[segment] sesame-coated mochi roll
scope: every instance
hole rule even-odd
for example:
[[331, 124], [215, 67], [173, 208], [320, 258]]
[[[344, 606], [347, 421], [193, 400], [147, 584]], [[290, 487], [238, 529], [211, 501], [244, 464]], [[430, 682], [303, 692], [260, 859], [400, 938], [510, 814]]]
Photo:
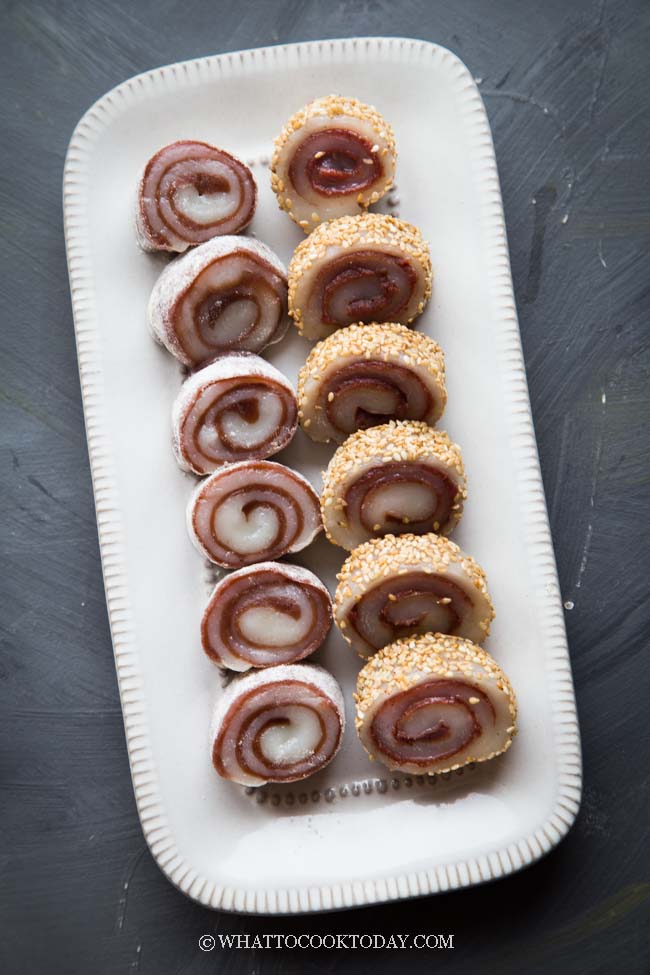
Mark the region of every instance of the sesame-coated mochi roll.
[[136, 228], [138, 241], [143, 249], [182, 252], [191, 246], [205, 242], [217, 235], [236, 234], [251, 222], [256, 208], [257, 190], [251, 171], [243, 162], [223, 150], [202, 142], [192, 141], [178, 141], [162, 148], [147, 163], [139, 181], [136, 215]]
[[450, 634], [480, 643], [486, 639], [494, 613], [486, 584], [485, 573], [471, 557], [465, 554], [449, 539], [433, 534], [419, 536], [409, 534], [400, 536], [389, 535], [366, 542], [353, 551], [342, 566], [334, 601], [334, 619], [344, 638], [361, 657], [368, 657], [384, 646], [404, 637], [433, 632]]
[[238, 569], [257, 562], [270, 561], [305, 548], [322, 529], [318, 496], [311, 484], [299, 473], [283, 465], [268, 461], [244, 461], [225, 466], [201, 482], [190, 499], [187, 511], [187, 520], [190, 537], [199, 551], [211, 561], [225, 568]]
[[491, 759], [509, 749], [516, 731], [517, 704], [513, 690], [504, 672], [487, 652], [470, 641], [453, 636], [437, 633], [399, 640], [380, 651], [361, 669], [357, 684], [355, 725], [368, 754], [392, 770], [416, 774], [432, 774], [455, 770], [465, 765]]
[[320, 667], [306, 664], [273, 667], [235, 678], [224, 691], [218, 701], [213, 716], [211, 734], [213, 767], [220, 776], [249, 787], [257, 787], [269, 782], [293, 782], [303, 779], [325, 767], [334, 757], [341, 744], [345, 723], [343, 698], [340, 687], [334, 677]]
[[318, 649], [327, 637], [332, 621], [331, 599], [328, 590], [314, 574], [302, 567], [274, 562], [264, 562], [229, 574], [216, 585], [204, 613], [201, 626], [202, 647], [209, 658], [219, 666], [236, 671], [293, 663], [308, 656]]
[[249, 237], [227, 236], [213, 239], [171, 262], [162, 272], [153, 289], [148, 308], [149, 325], [155, 338], [184, 365], [195, 368], [221, 354], [233, 351], [258, 352], [283, 338], [288, 326], [286, 269], [275, 253], [265, 244]]
[[383, 214], [368, 213], [355, 217], [346, 217], [321, 225], [297, 247], [289, 266], [289, 311], [300, 333], [309, 339], [321, 339], [337, 329], [354, 323], [395, 322], [407, 325], [422, 312], [431, 294], [432, 272], [428, 246], [415, 226]]
[[329, 96], [312, 102], [289, 119], [276, 141], [271, 166], [271, 184], [281, 208], [307, 232], [322, 221], [357, 213], [381, 198], [393, 184], [396, 158], [395, 142], [392, 130], [376, 109], [351, 98]]
[[438, 344], [424, 334], [415, 332], [399, 324], [367, 325], [354, 325], [335, 333], [314, 347], [300, 372], [298, 384], [299, 418], [302, 427], [312, 440], [319, 442], [335, 441], [341, 444], [352, 432], [387, 423], [392, 420], [419, 420], [431, 425], [435, 424], [443, 413], [446, 402], [444, 355]]
[[297, 426], [297, 404], [294, 389], [284, 375], [260, 357], [250, 354], [232, 354], [223, 356], [192, 374], [183, 384], [172, 409], [173, 447], [180, 467], [198, 474], [209, 473], [225, 463], [251, 459], [263, 459], [283, 449], [291, 441]]
[[435, 430], [421, 422], [406, 421], [391, 423], [355, 433], [336, 451], [325, 473], [321, 503], [324, 528], [330, 541], [350, 550], [370, 539], [389, 534], [438, 532], [445, 535], [451, 532], [461, 516], [466, 492], [465, 474], [460, 449], [444, 432]]

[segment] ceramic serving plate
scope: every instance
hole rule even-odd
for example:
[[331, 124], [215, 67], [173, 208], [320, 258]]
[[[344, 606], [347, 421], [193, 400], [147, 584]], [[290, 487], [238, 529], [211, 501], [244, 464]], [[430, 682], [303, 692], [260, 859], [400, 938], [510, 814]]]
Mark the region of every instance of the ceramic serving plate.
[[[449, 50], [415, 40], [371, 38], [309, 43], [234, 53], [165, 67], [131, 79], [104, 96], [82, 118], [69, 145], [64, 184], [66, 237], [80, 371], [105, 585], [134, 787], [145, 837], [161, 869], [181, 890], [205, 905], [237, 911], [279, 913], [353, 906], [457, 888], [506, 875], [544, 855], [566, 834], [578, 810], [581, 776], [579, 737], [564, 623], [524, 371], [494, 151], [484, 106], [470, 73]], [[210, 766], [208, 733], [211, 710], [223, 680], [199, 648], [199, 620], [214, 577], [187, 539], [184, 514], [194, 478], [177, 470], [170, 444], [170, 406], [183, 378], [178, 364], [149, 338], [145, 311], [151, 288], [168, 258], [142, 254], [135, 245], [133, 210], [137, 175], [147, 158], [165, 143], [189, 137], [223, 146], [250, 163], [261, 191], [258, 211], [250, 230], [288, 261], [302, 234], [276, 206], [266, 172], [273, 138], [289, 115], [311, 99], [334, 91], [375, 104], [394, 126], [399, 153], [396, 187], [383, 207], [419, 226], [430, 243], [435, 276], [433, 298], [417, 326], [437, 339], [446, 353], [449, 401], [442, 425], [463, 448], [470, 495], [456, 541], [485, 567], [497, 615], [487, 647], [510, 676], [520, 702], [520, 734], [505, 757], [474, 769], [433, 779], [393, 775], [367, 758], [353, 730], [352, 692], [360, 663], [335, 632], [314, 659], [334, 672], [346, 694], [349, 721], [343, 748], [330, 767], [304, 783], [249, 791], [219, 779]], [[277, 458], [299, 469], [318, 487], [332, 448], [312, 444], [299, 430], [291, 447]], [[315, 570], [332, 590], [344, 553], [322, 538], [293, 560]], [[268, 358], [294, 380], [311, 346], [292, 330]]]

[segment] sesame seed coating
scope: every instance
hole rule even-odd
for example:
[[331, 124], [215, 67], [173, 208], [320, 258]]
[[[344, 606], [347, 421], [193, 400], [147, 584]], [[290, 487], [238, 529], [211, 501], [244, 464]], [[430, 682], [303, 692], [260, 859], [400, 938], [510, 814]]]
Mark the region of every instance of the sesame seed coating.
[[[321, 499], [321, 510], [326, 534], [333, 543], [349, 547], [337, 524], [346, 508], [346, 493], [359, 477], [367, 477], [371, 471], [380, 476], [383, 465], [410, 463], [429, 466], [434, 470], [442, 472], [458, 486], [450, 518], [444, 526], [436, 522], [433, 526], [436, 531], [443, 530], [445, 534], [451, 531], [461, 517], [463, 504], [467, 496], [464, 467], [460, 449], [444, 431], [435, 430], [422, 421], [390, 421], [389, 423], [353, 433], [335, 453], [324, 475]], [[376, 524], [373, 529], [378, 532], [383, 525]], [[409, 525], [409, 518], [404, 518], [402, 523]]]
[[313, 347], [298, 376], [298, 395], [301, 425], [305, 428], [305, 422], [317, 421], [318, 428], [311, 435], [319, 441], [334, 439], [343, 440], [345, 435], [339, 437], [327, 420], [325, 414], [330, 392], [329, 383], [334, 382], [338, 371], [355, 360], [359, 360], [359, 374], [363, 375], [364, 363], [372, 362], [391, 363], [413, 372], [416, 378], [427, 390], [431, 399], [429, 413], [420, 418], [430, 424], [437, 422], [444, 410], [447, 398], [445, 379], [444, 355], [439, 345], [431, 338], [397, 323], [354, 324], [336, 331]]
[[379, 358], [385, 361], [395, 361], [407, 367], [418, 366], [426, 368], [434, 377], [437, 385], [442, 387], [446, 398], [444, 355], [439, 345], [428, 336], [397, 323], [373, 323], [369, 324], [354, 324], [338, 330], [314, 346], [299, 374], [298, 383], [298, 396], [304, 396], [306, 384], [310, 378], [315, 379], [324, 374], [333, 363], [339, 364], [341, 359], [356, 358]]
[[277, 161], [277, 156], [291, 134], [301, 128], [309, 118], [320, 116], [335, 118], [342, 116], [368, 121], [387, 144], [390, 151], [395, 152], [396, 148], [394, 134], [392, 128], [374, 106], [363, 103], [355, 98], [331, 94], [314, 100], [299, 110], [286, 122], [281, 131], [274, 141], [274, 152], [271, 164], [272, 171]]
[[[458, 637], [436, 633], [430, 633], [415, 637], [401, 639], [385, 647], [369, 660], [359, 674], [355, 699], [356, 706], [355, 725], [367, 750], [369, 742], [369, 727], [374, 715], [383, 702], [430, 679], [452, 680], [480, 687], [481, 692], [487, 696], [494, 710], [495, 726], [493, 730], [482, 728], [480, 736], [445, 761], [432, 760], [432, 771], [439, 772], [460, 767], [469, 763], [489, 760], [508, 749], [516, 732], [517, 706], [516, 697], [510, 682], [503, 670], [487, 652], [472, 642]], [[389, 759], [387, 763], [392, 767], [400, 767], [398, 763]], [[479, 698], [471, 697], [470, 703], [479, 704]], [[495, 746], [486, 750], [486, 739]], [[403, 764], [407, 770], [410, 763], [407, 758]], [[387, 758], [379, 754], [378, 758], [384, 762]]]
[[[365, 542], [353, 550], [341, 567], [333, 605], [335, 623], [340, 630], [348, 629], [350, 615], [358, 603], [389, 580], [406, 580], [410, 574], [437, 576], [465, 592], [470, 603], [459, 623], [459, 633], [472, 637], [474, 642], [482, 642], [489, 634], [490, 626], [495, 614], [488, 590], [486, 574], [473, 558], [465, 553], [451, 539], [432, 533], [422, 535], [406, 534], [397, 536], [390, 534]], [[359, 633], [351, 637], [343, 632], [344, 639], [362, 656], [368, 656], [376, 651]]]
[[484, 571], [472, 557], [464, 553], [457, 544], [443, 536], [430, 533], [419, 536], [408, 534], [397, 536], [391, 534], [378, 539], [373, 539], [357, 547], [345, 561], [337, 577], [339, 581], [334, 606], [346, 587], [353, 583], [364, 586], [391, 577], [407, 564], [425, 567], [435, 572], [445, 572], [452, 563], [458, 563], [471, 579], [475, 587], [489, 600], [486, 575]]
[[434, 455], [447, 467], [453, 468], [460, 478], [464, 478], [464, 468], [460, 447], [452, 441], [446, 432], [434, 429], [422, 421], [392, 421], [386, 424], [355, 432], [336, 450], [325, 474], [323, 493], [324, 498], [335, 490], [336, 485], [357, 466], [372, 460], [380, 464], [395, 461], [419, 461], [423, 456]]
[[407, 316], [405, 323], [413, 321], [422, 311], [432, 292], [432, 269], [429, 246], [416, 226], [386, 214], [364, 213], [354, 216], [345, 216], [320, 224], [296, 249], [289, 265], [289, 311], [300, 333], [305, 330], [305, 309], [309, 296], [309, 288], [305, 286], [304, 279], [314, 269], [319, 270], [343, 253], [349, 254], [357, 250], [377, 249], [383, 253], [391, 253], [403, 260], [409, 258], [412, 267], [421, 283], [417, 303]]
[[356, 701], [356, 722], [358, 727], [377, 693], [394, 690], [398, 679], [405, 678], [408, 686], [412, 686], [421, 679], [429, 676], [475, 678], [479, 667], [481, 677], [495, 681], [510, 699], [510, 713], [514, 723], [517, 713], [515, 695], [509, 680], [502, 669], [486, 650], [468, 640], [452, 635], [436, 633], [428, 633], [419, 636], [403, 638], [383, 648], [368, 660], [358, 675]]
[[[344, 213], [352, 213], [378, 201], [392, 185], [397, 154], [393, 130], [377, 109], [354, 98], [331, 95], [312, 101], [298, 111], [287, 121], [274, 141], [274, 149], [270, 166], [272, 188], [277, 197], [279, 205], [305, 231], [310, 230], [310, 224]], [[347, 128], [355, 135], [371, 143], [370, 156], [377, 154], [381, 160], [381, 175], [357, 194], [347, 194], [338, 198], [332, 211], [327, 201], [294, 199], [298, 193], [290, 178], [290, 164], [293, 154], [304, 138], [324, 128]], [[327, 154], [322, 150], [313, 154], [316, 161]]]

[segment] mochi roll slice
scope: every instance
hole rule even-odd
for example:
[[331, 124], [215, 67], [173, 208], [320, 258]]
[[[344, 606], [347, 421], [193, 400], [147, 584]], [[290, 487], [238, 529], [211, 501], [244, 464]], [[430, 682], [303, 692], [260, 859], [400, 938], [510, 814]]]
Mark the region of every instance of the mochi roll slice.
[[424, 534], [430, 532], [448, 535], [459, 521], [467, 494], [464, 468], [460, 448], [442, 431], [435, 430], [422, 422], [410, 421], [394, 422], [354, 433], [336, 451], [324, 475], [321, 509], [325, 530], [330, 541], [349, 550], [371, 539], [388, 534]]
[[259, 352], [285, 336], [289, 321], [287, 313], [287, 271], [281, 260], [266, 244], [254, 238], [229, 235], [215, 238], [168, 263], [154, 285], [148, 307], [149, 326], [155, 339], [185, 366], [194, 369], [227, 352]]
[[179, 467], [197, 474], [207, 474], [226, 463], [251, 459], [264, 459], [282, 450], [292, 439], [297, 427], [297, 403], [295, 391], [285, 375], [257, 355], [240, 353], [222, 356], [185, 379], [172, 409], [172, 442]]
[[272, 461], [243, 461], [225, 466], [200, 482], [190, 499], [187, 510], [187, 524], [190, 537], [197, 548], [208, 560], [225, 568], [236, 569], [259, 562], [272, 561], [305, 548], [322, 530], [318, 495], [308, 480], [296, 471]]
[[409, 324], [423, 311], [432, 291], [432, 269], [428, 244], [414, 225], [385, 214], [367, 213], [356, 217], [344, 217], [321, 225], [298, 245], [289, 266], [289, 311], [300, 333], [309, 339], [321, 339], [337, 329], [354, 323], [394, 322]]
[[488, 636], [494, 613], [483, 569], [450, 540], [435, 534], [417, 535], [408, 534], [399, 536], [389, 535], [365, 543], [354, 550], [342, 566], [334, 601], [334, 619], [344, 638], [360, 656], [367, 657], [396, 640], [429, 632], [448, 634], [480, 643]]
[[220, 776], [246, 786], [257, 787], [269, 782], [293, 782], [301, 780], [325, 767], [334, 757], [341, 744], [345, 724], [343, 694], [335, 678], [322, 668], [307, 663], [272, 667], [235, 678], [221, 694], [214, 711], [211, 732], [211, 749], [213, 766]]
[[433, 426], [440, 419], [446, 404], [445, 368], [443, 352], [435, 341], [400, 324], [350, 325], [314, 346], [299, 374], [298, 385], [299, 421], [304, 432], [315, 442], [342, 442], [355, 431], [381, 425], [393, 420], [418, 420]]
[[224, 150], [200, 141], [184, 140], [164, 146], [149, 159], [139, 179], [136, 214], [137, 241], [144, 250], [180, 252], [220, 235], [236, 234], [251, 222], [256, 208], [257, 188], [251, 171], [242, 161]]
[[357, 214], [380, 199], [393, 184], [396, 159], [395, 141], [392, 129], [376, 109], [353, 98], [330, 95], [313, 101], [297, 112], [288, 120], [275, 140], [271, 168], [271, 185], [281, 208], [306, 232], [323, 221], [346, 215]]
[[328, 591], [316, 575], [303, 567], [275, 562], [263, 562], [228, 574], [216, 585], [204, 613], [201, 626], [202, 646], [208, 657], [219, 666], [237, 671], [295, 662], [308, 656], [318, 649], [326, 638], [332, 623], [331, 599]]
[[487, 652], [470, 641], [454, 636], [436, 633], [402, 639], [382, 649], [361, 670], [357, 682], [355, 724], [361, 740], [369, 755], [392, 770], [415, 774], [434, 774], [458, 769], [467, 764], [490, 760], [509, 749], [516, 731], [517, 703], [511, 684], [502, 669]]

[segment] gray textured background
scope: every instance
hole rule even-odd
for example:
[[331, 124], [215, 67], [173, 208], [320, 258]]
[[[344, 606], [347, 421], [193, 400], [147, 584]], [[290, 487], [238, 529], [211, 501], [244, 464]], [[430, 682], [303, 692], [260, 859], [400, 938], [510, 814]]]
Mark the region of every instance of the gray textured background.
[[[648, 690], [649, 577], [648, 515], [650, 144], [647, 62], [650, 49], [650, 6], [642, 0], [494, 0], [394, 0], [259, 0], [255, 4], [201, 0], [4, 2], [0, 6], [2, 158], [0, 257], [2, 261], [1, 445], [2, 547], [0, 695], [1, 746], [0, 967], [3, 973], [140, 973], [393, 971], [407, 962], [415, 973], [436, 970], [463, 973], [644, 973], [648, 972]], [[410, 35], [440, 42], [461, 55], [480, 82], [495, 136], [533, 409], [563, 593], [582, 727], [586, 781], [583, 808], [569, 839], [540, 864], [496, 885], [420, 901], [309, 918], [261, 919], [212, 914], [188, 901], [162, 877], [145, 847], [133, 800], [105, 608], [79, 390], [62, 232], [60, 186], [65, 149], [75, 123], [92, 101], [133, 73], [176, 60], [270, 43], [356, 34]], [[247, 932], [454, 932], [454, 952], [320, 952], [199, 952], [198, 936], [215, 930]]]

